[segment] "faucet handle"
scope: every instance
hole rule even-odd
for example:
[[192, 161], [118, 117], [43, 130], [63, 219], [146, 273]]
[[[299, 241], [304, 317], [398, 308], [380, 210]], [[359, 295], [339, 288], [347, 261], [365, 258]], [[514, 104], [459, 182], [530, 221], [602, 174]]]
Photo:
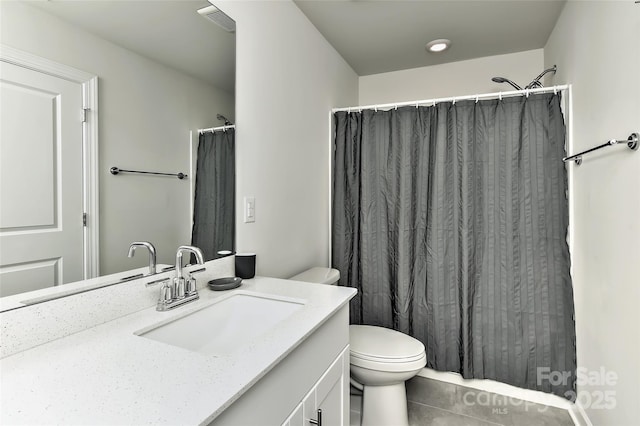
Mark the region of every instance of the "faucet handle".
[[186, 297], [191, 296], [197, 294], [197, 283], [196, 279], [193, 275], [206, 271], [205, 267], [200, 268], [192, 270], [187, 272], [188, 278], [186, 278]]
[[191, 296], [197, 294], [197, 282], [195, 278], [191, 277], [186, 282], [186, 296]]
[[165, 306], [172, 302], [173, 298], [173, 290], [169, 278], [162, 280], [162, 286], [160, 290], [160, 296], [157, 305], [157, 310], [164, 310]]

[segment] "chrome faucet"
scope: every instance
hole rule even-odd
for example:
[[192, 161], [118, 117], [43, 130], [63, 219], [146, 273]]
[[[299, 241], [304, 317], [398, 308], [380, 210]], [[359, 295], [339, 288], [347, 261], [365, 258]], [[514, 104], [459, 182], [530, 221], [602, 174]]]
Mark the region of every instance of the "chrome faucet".
[[132, 242], [129, 248], [128, 257], [131, 258], [134, 256], [135, 251], [137, 247], [144, 247], [148, 249], [149, 253], [149, 271], [148, 275], [154, 275], [156, 272], [156, 250], [154, 246], [149, 242]]
[[204, 257], [202, 252], [199, 248], [192, 246], [180, 246], [176, 253], [176, 263], [175, 267], [176, 273], [175, 277], [172, 281], [168, 279], [164, 281], [161, 290], [160, 297], [157, 304], [157, 311], [166, 311], [198, 299], [199, 297], [196, 286], [196, 280], [193, 278], [186, 279], [183, 275], [183, 270], [182, 261], [184, 252], [190, 252], [194, 254], [196, 259], [196, 264], [204, 264]]

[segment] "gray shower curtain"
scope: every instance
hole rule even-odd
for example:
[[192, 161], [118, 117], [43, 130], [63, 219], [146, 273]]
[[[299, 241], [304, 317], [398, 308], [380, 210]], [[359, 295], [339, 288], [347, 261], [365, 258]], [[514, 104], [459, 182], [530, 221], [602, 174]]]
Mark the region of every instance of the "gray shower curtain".
[[[388, 111], [336, 112], [332, 248], [332, 266], [341, 271], [340, 285], [355, 287], [360, 291], [351, 306], [351, 322], [389, 327], [414, 336], [425, 344], [429, 368], [460, 373], [464, 378], [488, 378], [530, 389], [551, 392], [569, 398], [575, 381], [575, 335], [569, 253], [566, 238], [568, 224], [567, 181], [563, 161], [565, 132], [558, 94], [541, 94], [506, 99], [441, 103], [434, 107], [405, 107]], [[551, 385], [548, 372], [570, 372], [567, 382]]]
[[224, 131], [208, 132], [200, 134], [197, 155], [197, 165], [195, 189], [194, 212], [192, 235], [192, 244], [202, 250], [206, 260], [217, 258], [217, 252], [221, 250], [235, 251], [235, 129], [228, 129]]

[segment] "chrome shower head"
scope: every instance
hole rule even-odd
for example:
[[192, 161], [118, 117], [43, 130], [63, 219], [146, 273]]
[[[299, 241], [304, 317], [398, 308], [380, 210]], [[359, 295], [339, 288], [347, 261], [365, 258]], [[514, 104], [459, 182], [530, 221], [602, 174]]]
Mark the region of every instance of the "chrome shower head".
[[524, 88], [527, 89], [540, 88], [543, 87], [543, 86], [540, 80], [546, 74], [551, 72], [555, 74], [557, 70], [557, 65], [552, 65], [554, 66], [545, 70], [540, 74], [530, 83]]
[[225, 121], [224, 122], [224, 126], [229, 126], [234, 124], [230, 121], [224, 116], [220, 114], [217, 114], [216, 118], [219, 120]]
[[522, 87], [521, 87], [512, 81], [503, 77], [493, 77], [492, 80], [493, 82], [500, 83], [507, 83], [509, 84], [517, 90], [522, 90]]

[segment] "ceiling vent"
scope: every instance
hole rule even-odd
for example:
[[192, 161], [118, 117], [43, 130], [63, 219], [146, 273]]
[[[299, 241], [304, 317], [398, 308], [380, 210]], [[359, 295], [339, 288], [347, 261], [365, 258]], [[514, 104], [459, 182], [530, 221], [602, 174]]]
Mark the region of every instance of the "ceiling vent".
[[212, 5], [211, 6], [205, 7], [198, 10], [198, 13], [202, 16], [210, 20], [228, 32], [234, 33], [236, 29], [236, 22], [223, 12], [216, 7]]

